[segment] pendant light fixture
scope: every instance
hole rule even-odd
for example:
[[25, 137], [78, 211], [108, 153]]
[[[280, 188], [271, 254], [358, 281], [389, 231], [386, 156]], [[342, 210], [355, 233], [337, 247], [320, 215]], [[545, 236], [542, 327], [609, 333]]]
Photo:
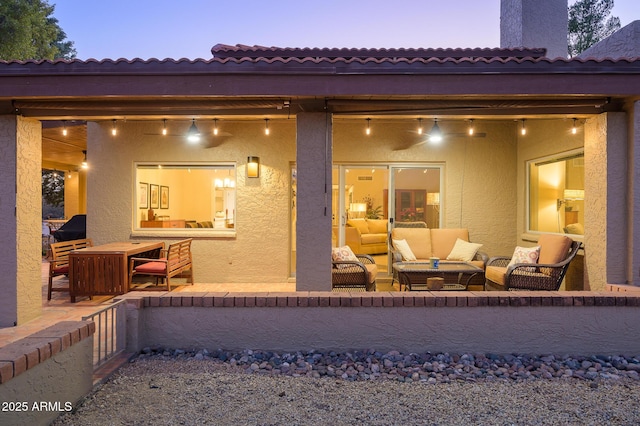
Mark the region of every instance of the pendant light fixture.
[[475, 120], [471, 119], [469, 121], [468, 134], [469, 136], [473, 136], [475, 132], [474, 121]]
[[269, 119], [265, 119], [265, 135], [269, 136], [268, 135], [270, 134], [269, 123]]
[[522, 119], [521, 122], [521, 134], [522, 136], [526, 135], [527, 131], [526, 127], [525, 126], [525, 119]]
[[419, 122], [418, 129], [418, 134], [421, 135], [423, 134], [423, 129], [422, 118], [419, 118], [418, 121]]
[[440, 143], [443, 139], [442, 131], [440, 129], [437, 120], [437, 118], [434, 118], [434, 124], [429, 134], [429, 142], [434, 143]]
[[213, 119], [214, 125], [213, 129], [213, 133], [214, 135], [218, 135], [219, 131], [218, 130], [217, 121], [218, 121], [217, 119]]
[[163, 119], [163, 124], [162, 135], [166, 136], [167, 134], [166, 119]]
[[63, 136], [67, 136], [68, 135], [68, 131], [66, 125], [66, 121], [63, 121], [63, 127], [62, 134]]
[[192, 123], [187, 133], [187, 140], [192, 143], [198, 143], [200, 140], [200, 133], [195, 123], [195, 119], [196, 118], [192, 119]]
[[577, 134], [577, 119], [575, 118], [573, 118], [573, 125], [571, 131], [571, 132], [573, 135]]
[[367, 120], [366, 134], [366, 135], [370, 135], [371, 133], [370, 123], [371, 119], [369, 118], [365, 119]]
[[84, 158], [81, 164], [81, 168], [84, 169], [88, 169], [87, 155], [87, 151], [85, 150], [83, 151], [82, 151], [84, 155]]
[[111, 132], [112, 136], [116, 136], [117, 134], [116, 120], [114, 118], [112, 121], [112, 128]]

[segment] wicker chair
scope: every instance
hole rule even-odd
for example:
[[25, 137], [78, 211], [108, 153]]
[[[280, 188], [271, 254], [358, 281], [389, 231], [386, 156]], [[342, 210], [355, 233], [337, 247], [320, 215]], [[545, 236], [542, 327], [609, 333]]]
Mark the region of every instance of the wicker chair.
[[365, 255], [355, 254], [360, 261], [332, 261], [332, 291], [376, 291], [376, 286], [377, 266], [371, 255]]
[[[564, 259], [554, 263], [539, 263], [535, 264], [525, 263], [517, 263], [508, 267], [511, 257], [492, 257], [487, 263], [485, 274], [486, 278], [485, 289], [490, 291], [511, 290], [540, 290], [555, 291], [559, 289], [570, 263], [576, 255], [582, 245], [579, 241], [565, 242], [567, 248]], [[546, 243], [549, 252], [548, 244], [555, 244], [562, 243], [562, 238], [569, 238], [563, 236], [545, 235], [540, 237], [539, 243], [541, 248], [540, 253], [540, 261], [545, 262], [543, 255]]]

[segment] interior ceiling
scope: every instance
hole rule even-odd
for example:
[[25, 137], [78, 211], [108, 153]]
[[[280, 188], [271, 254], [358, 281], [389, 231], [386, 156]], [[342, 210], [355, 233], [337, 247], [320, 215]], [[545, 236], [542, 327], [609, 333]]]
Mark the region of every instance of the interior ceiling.
[[[299, 112], [332, 112], [335, 122], [370, 118], [380, 121], [413, 120], [419, 118], [426, 120], [437, 118], [441, 122], [466, 119], [489, 120], [568, 118], [585, 118], [591, 115], [620, 108], [620, 103], [609, 98], [580, 96], [556, 97], [533, 97], [521, 96], [490, 99], [473, 97], [421, 98], [405, 96], [381, 98], [354, 98], [348, 97], [328, 99], [321, 98], [195, 99], [94, 99], [72, 100], [51, 99], [35, 100], [15, 100], [14, 105], [21, 115], [37, 118], [43, 121], [43, 167], [64, 170], [78, 169], [83, 159], [87, 144], [86, 121], [104, 121], [119, 120], [138, 121], [159, 120], [182, 121], [215, 119], [230, 121], [274, 119], [292, 119]], [[61, 132], [65, 125], [68, 133], [65, 137]]]

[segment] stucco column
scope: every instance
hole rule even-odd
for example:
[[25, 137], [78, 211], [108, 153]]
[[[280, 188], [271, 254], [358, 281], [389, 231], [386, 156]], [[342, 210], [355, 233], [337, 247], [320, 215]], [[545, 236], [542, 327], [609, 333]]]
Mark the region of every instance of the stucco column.
[[332, 128], [330, 116], [324, 113], [302, 113], [297, 115], [297, 177], [296, 274], [296, 291], [331, 291], [331, 232], [332, 148]]
[[41, 193], [41, 150], [42, 138], [41, 125], [39, 121], [11, 115], [0, 116], [0, 180], [0, 215], [1, 219], [0, 234], [2, 244], [0, 244], [0, 293], [0, 327], [19, 325], [37, 317], [41, 314], [42, 303], [41, 274], [41, 226], [42, 222]]
[[627, 126], [625, 113], [605, 113], [586, 121], [585, 127], [585, 206], [585, 278], [585, 290], [604, 290], [606, 284], [623, 284], [627, 283], [626, 266], [628, 241], [627, 224], [627, 192], [631, 186], [629, 180], [627, 170]]
[[629, 233], [631, 237], [629, 242], [628, 251], [629, 259], [628, 279], [630, 284], [640, 286], [640, 101], [635, 101], [633, 111], [633, 120], [631, 121], [630, 150], [629, 160], [630, 166], [629, 176], [631, 177], [630, 190], [631, 197], [628, 210], [629, 220]]

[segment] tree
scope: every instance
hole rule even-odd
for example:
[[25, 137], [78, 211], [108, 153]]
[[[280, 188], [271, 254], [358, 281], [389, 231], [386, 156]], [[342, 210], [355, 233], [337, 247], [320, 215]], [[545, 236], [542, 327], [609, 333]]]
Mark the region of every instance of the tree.
[[43, 205], [47, 205], [53, 207], [60, 207], [64, 206], [64, 172], [59, 172], [55, 170], [42, 170], [42, 191]]
[[72, 41], [66, 41], [66, 35], [58, 24], [58, 20], [52, 16], [55, 6], [49, 5], [46, 0], [1, 0], [0, 5], [0, 60], [25, 60], [32, 59], [37, 60], [48, 59], [52, 60], [60, 58], [69, 59], [75, 58], [76, 54]]
[[607, 37], [622, 27], [618, 17], [609, 16], [614, 5], [614, 0], [579, 0], [569, 8], [569, 20], [568, 24], [569, 40], [569, 44], [568, 48], [570, 56], [574, 56], [582, 52], [594, 44]]

